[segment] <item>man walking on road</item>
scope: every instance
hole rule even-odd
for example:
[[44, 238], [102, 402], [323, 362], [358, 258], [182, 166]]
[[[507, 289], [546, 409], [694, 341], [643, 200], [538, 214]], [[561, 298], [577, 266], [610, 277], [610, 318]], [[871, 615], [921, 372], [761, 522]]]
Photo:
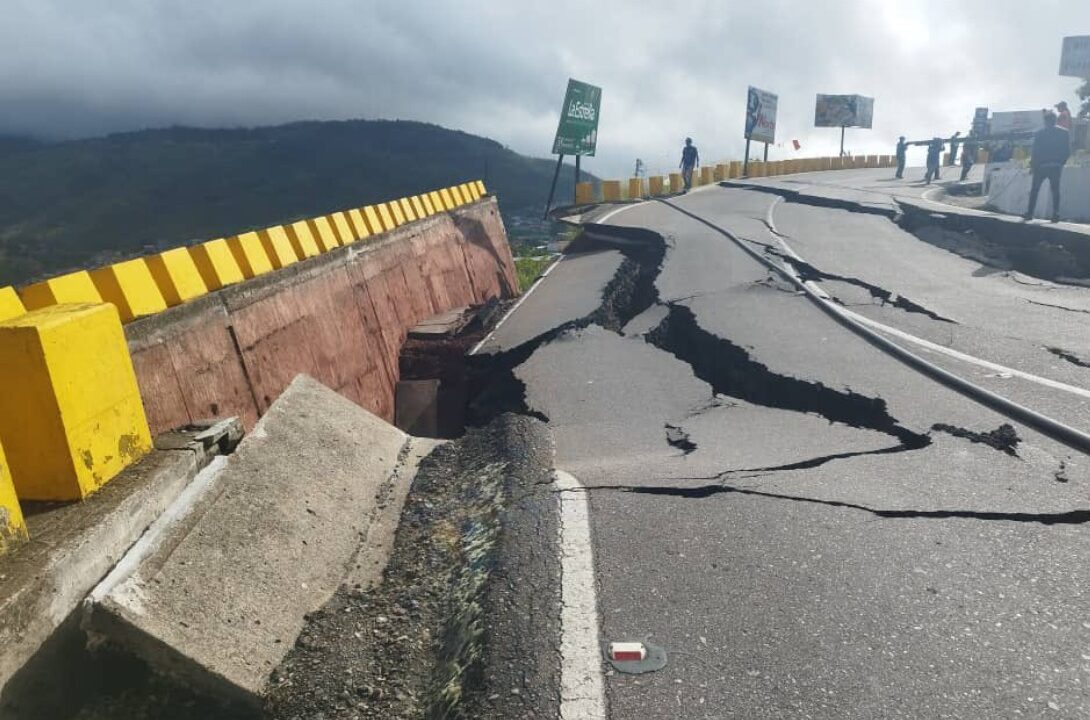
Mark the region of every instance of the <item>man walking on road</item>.
[[965, 144], [962, 152], [961, 165], [962, 170], [961, 173], [960, 181], [964, 182], [968, 176], [974, 164], [978, 151], [978, 147], [975, 142], [970, 141]]
[[682, 154], [680, 166], [682, 173], [684, 184], [684, 188], [686, 192], [691, 189], [694, 169], [699, 165], [699, 155], [697, 149], [692, 143], [692, 138], [686, 138]]
[[896, 154], [897, 168], [895, 177], [898, 179], [903, 179], [903, 174], [906, 163], [906, 157], [908, 144], [904, 136], [900, 136], [899, 140], [896, 147]]
[[944, 142], [942, 138], [936, 137], [928, 144], [927, 163], [926, 161], [927, 168], [925, 176], [925, 183], [930, 184], [932, 180], [940, 178], [940, 170], [941, 156], [944, 146]]
[[1026, 220], [1032, 219], [1035, 213], [1039, 192], [1045, 179], [1049, 181], [1052, 198], [1052, 222], [1059, 222], [1060, 192], [1060, 185], [1063, 167], [1070, 155], [1070, 135], [1067, 130], [1057, 126], [1057, 116], [1051, 112], [1044, 115], [1045, 127], [1035, 133], [1031, 159], [1032, 183], [1028, 210], [1024, 216]]
[[957, 158], [960, 141], [960, 131], [957, 131], [950, 139], [950, 152], [948, 165], [952, 167], [957, 165]]

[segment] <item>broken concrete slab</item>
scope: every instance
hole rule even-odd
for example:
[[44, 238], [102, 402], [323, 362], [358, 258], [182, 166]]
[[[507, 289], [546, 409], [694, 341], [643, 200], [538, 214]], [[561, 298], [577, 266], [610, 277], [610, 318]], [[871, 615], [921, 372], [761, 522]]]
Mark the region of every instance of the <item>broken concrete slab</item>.
[[[409, 481], [396, 473], [409, 436], [307, 376], [299, 376], [292, 382], [205, 490], [160, 536], [128, 578], [111, 578], [112, 583], [88, 611], [86, 627], [147, 661], [150, 665], [201, 691], [252, 705], [259, 704], [269, 675], [292, 646], [308, 613], [322, 606], [343, 583], [393, 478]], [[387, 504], [386, 511], [398, 514], [400, 507]]]
[[138, 463], [125, 470], [107, 486], [84, 502], [60, 505], [50, 504], [31, 508], [27, 519], [35, 540], [0, 560], [0, 718], [53, 717], [51, 710], [42, 709], [52, 696], [74, 694], [67, 683], [57, 684], [58, 663], [43, 648], [52, 640], [63, 646], [83, 644], [77, 639], [55, 639], [69, 629], [75, 634], [76, 624], [67, 622], [90, 591], [217, 454], [230, 450], [242, 433], [241, 422], [233, 419], [169, 433], [169, 438]]
[[464, 306], [431, 316], [409, 330], [409, 337], [420, 339], [435, 339], [455, 337], [474, 319], [474, 315], [468, 306]]

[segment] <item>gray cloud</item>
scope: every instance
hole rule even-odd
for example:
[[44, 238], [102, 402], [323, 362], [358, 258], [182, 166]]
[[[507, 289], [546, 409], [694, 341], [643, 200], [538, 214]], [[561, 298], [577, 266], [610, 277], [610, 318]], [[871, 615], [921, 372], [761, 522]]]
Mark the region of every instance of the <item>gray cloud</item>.
[[[1025, 110], [1072, 98], [1077, 81], [1056, 76], [1061, 36], [1090, 32], [1090, 4], [1071, 0], [964, 0], [960, 2], [872, 0], [765, 0], [759, 3], [554, 0], [550, 3], [417, 0], [390, 2], [338, 0], [267, 0], [252, 3], [200, 0], [8, 0], [0, 33], [0, 131], [68, 138], [163, 125], [232, 126], [269, 124], [301, 119], [386, 118], [419, 119], [490, 136], [526, 154], [547, 155], [567, 77], [572, 76], [604, 86], [598, 158], [587, 160], [587, 168], [602, 174], [625, 173], [640, 156], [655, 170], [670, 170], [684, 135], [695, 137], [706, 160], [740, 156], [745, 87], [754, 84], [780, 94], [779, 141], [800, 140], [804, 154], [833, 152], [839, 133], [810, 127], [816, 92], [855, 92], [876, 96], [874, 131], [849, 131], [849, 148], [862, 152], [887, 152], [898, 134], [922, 137], [966, 128], [975, 105]], [[793, 150], [774, 148], [772, 157], [788, 157]]]

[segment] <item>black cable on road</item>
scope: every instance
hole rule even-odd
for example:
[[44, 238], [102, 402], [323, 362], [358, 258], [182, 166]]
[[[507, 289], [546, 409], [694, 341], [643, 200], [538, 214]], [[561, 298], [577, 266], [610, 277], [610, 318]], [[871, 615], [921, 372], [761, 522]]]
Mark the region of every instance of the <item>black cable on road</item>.
[[960, 377], [909, 351], [869, 328], [841, 313], [835, 304], [817, 294], [795, 275], [758, 253], [729, 231], [673, 203], [661, 199], [656, 201], [705, 225], [725, 237], [757, 262], [783, 277], [805, 294], [809, 299], [834, 320], [878, 348], [921, 373], [974, 401], [1034, 429], [1044, 435], [1078, 451], [1090, 454], [1090, 435], [1001, 396]]

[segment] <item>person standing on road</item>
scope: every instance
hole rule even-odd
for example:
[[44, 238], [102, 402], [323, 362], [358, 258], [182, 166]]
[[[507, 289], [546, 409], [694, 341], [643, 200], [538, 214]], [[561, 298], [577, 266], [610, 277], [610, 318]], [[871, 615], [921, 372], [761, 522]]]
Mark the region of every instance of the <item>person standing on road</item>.
[[967, 141], [962, 151], [961, 164], [961, 174], [960, 181], [964, 182], [969, 174], [975, 162], [975, 159], [978, 152], [978, 148], [976, 142]]
[[944, 147], [944, 142], [942, 138], [936, 137], [928, 144], [927, 163], [926, 161], [927, 168], [925, 176], [925, 183], [930, 184], [932, 180], [940, 178], [940, 169], [941, 157]]
[[960, 142], [960, 131], [957, 131], [950, 139], [950, 152], [948, 165], [952, 167], [957, 166], [957, 156]]
[[896, 147], [896, 154], [897, 168], [895, 177], [898, 179], [902, 179], [906, 163], [907, 149], [908, 145], [904, 136], [900, 136], [899, 140]]
[[698, 151], [691, 138], [686, 138], [682, 154], [680, 165], [684, 183], [684, 188], [686, 192], [691, 189], [694, 169], [699, 165], [699, 156]]
[[1031, 157], [1032, 183], [1029, 204], [1024, 220], [1031, 220], [1035, 213], [1039, 192], [1044, 181], [1048, 179], [1052, 198], [1052, 222], [1059, 222], [1060, 194], [1060, 186], [1063, 168], [1070, 155], [1070, 133], [1065, 129], [1057, 126], [1057, 116], [1051, 112], [1044, 115], [1045, 127], [1035, 133]]

